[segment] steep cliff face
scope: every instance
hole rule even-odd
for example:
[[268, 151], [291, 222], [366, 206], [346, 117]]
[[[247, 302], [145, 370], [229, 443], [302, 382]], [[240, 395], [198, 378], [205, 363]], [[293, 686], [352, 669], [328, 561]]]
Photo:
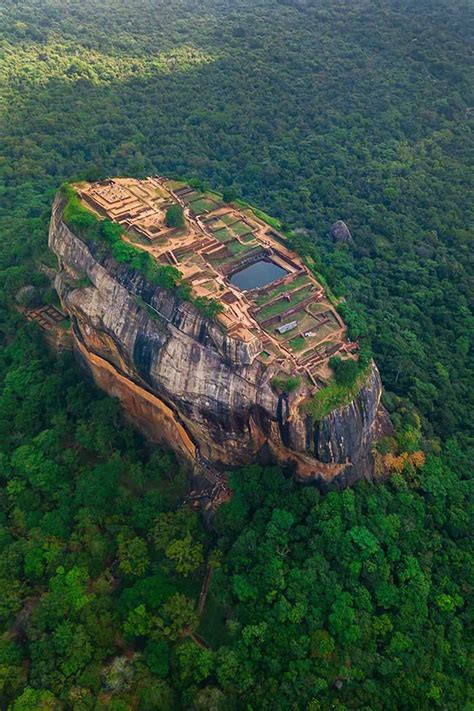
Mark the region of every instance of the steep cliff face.
[[153, 440], [165, 442], [190, 461], [206, 461], [218, 468], [241, 465], [265, 457], [284, 463], [292, 462], [297, 476], [304, 480], [318, 479], [348, 484], [361, 477], [372, 478], [373, 468], [370, 450], [376, 428], [382, 388], [379, 373], [374, 363], [366, 382], [350, 405], [335, 411], [315, 425], [300, 405], [307, 394], [303, 385], [289, 395], [277, 395], [270, 384], [275, 371], [254, 358], [262, 346], [256, 341], [243, 342], [231, 337], [216, 323], [202, 316], [191, 303], [180, 300], [174, 293], [147, 284], [138, 272], [115, 261], [105, 250], [73, 233], [62, 220], [63, 202], [58, 195], [53, 206], [49, 242], [60, 263], [55, 285], [64, 307], [70, 315], [77, 353], [99, 386], [120, 399], [130, 419]]

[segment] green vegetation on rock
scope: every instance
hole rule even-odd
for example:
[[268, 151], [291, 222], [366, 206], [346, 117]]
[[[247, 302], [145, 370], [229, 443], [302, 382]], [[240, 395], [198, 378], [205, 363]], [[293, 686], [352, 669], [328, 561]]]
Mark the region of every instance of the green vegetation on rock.
[[128, 264], [142, 274], [145, 280], [154, 286], [160, 287], [175, 292], [180, 299], [190, 301], [198, 311], [208, 318], [214, 319], [223, 309], [222, 305], [216, 300], [205, 297], [191, 297], [191, 286], [185, 281], [177, 268], [171, 265], [161, 265], [147, 252], [123, 240], [125, 231], [122, 226], [107, 219], [101, 220], [97, 217], [81, 203], [74, 188], [68, 184], [63, 184], [61, 191], [66, 200], [63, 212], [63, 218], [66, 224], [79, 235], [97, 242], [110, 250], [112, 255], [119, 263]]
[[299, 386], [301, 382], [301, 378], [298, 376], [278, 376], [272, 379], [272, 386], [278, 391], [288, 394], [295, 390]]
[[305, 403], [304, 407], [311, 415], [314, 421], [318, 422], [328, 415], [334, 410], [347, 406], [352, 402], [366, 381], [368, 373], [368, 367], [362, 370], [357, 369], [356, 376], [352, 378], [347, 382], [339, 382], [337, 377], [329, 381], [327, 385], [317, 392], [310, 400]]
[[355, 382], [360, 372], [360, 366], [358, 362], [349, 358], [343, 359], [339, 357], [334, 357], [329, 360], [329, 364], [333, 371], [336, 383], [340, 385], [352, 386]]
[[168, 227], [173, 228], [179, 228], [185, 225], [183, 209], [180, 205], [174, 204], [169, 207], [166, 212], [166, 216], [165, 220]]
[[247, 208], [258, 218], [276, 230], [280, 230], [282, 226], [281, 222], [276, 218], [269, 215], [262, 210], [240, 199], [235, 200], [235, 202], [240, 208]]

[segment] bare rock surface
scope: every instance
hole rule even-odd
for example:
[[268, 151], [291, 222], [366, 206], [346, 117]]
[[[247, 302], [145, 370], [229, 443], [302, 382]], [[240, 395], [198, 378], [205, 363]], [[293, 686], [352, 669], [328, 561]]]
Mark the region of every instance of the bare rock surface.
[[332, 224], [329, 231], [330, 236], [337, 242], [342, 243], [349, 244], [353, 244], [354, 242], [353, 238], [349, 229], [345, 222], [341, 220], [338, 220]]

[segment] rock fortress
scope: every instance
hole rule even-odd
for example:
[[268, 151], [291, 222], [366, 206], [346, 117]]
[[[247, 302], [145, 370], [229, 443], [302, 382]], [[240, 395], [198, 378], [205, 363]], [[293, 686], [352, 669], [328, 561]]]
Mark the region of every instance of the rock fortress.
[[[372, 444], [387, 423], [380, 401], [382, 389], [379, 374], [374, 362], [362, 369], [353, 388], [335, 388], [331, 358], [358, 361], [358, 343], [348, 340], [345, 324], [317, 278], [288, 244], [287, 238], [264, 213], [239, 201], [226, 204], [219, 193], [200, 191], [183, 182], [154, 176], [142, 180], [120, 177], [93, 183], [77, 182], [58, 192], [53, 207], [48, 243], [60, 262], [55, 284], [64, 309], [70, 317], [77, 356], [99, 387], [120, 400], [130, 420], [153, 441], [165, 443], [196, 469], [218, 497], [226, 497], [226, 473], [231, 468], [257, 461], [272, 461], [287, 465], [299, 480], [343, 485], [374, 476]], [[340, 400], [325, 398], [333, 389]]]

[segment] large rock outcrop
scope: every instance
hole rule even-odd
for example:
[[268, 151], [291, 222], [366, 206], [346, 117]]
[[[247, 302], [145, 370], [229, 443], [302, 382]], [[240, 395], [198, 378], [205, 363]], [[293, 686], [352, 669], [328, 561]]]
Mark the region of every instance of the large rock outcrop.
[[338, 220], [332, 224], [329, 230], [329, 235], [337, 242], [347, 244], [355, 244], [351, 233], [348, 227], [345, 222], [341, 220]]
[[121, 401], [129, 418], [153, 440], [164, 442], [190, 461], [208, 462], [218, 469], [241, 465], [263, 458], [293, 465], [296, 476], [302, 480], [319, 480], [347, 484], [360, 478], [373, 476], [373, 464], [370, 452], [380, 410], [381, 384], [379, 373], [374, 363], [364, 385], [350, 405], [332, 412], [316, 425], [300, 405], [307, 395], [303, 385], [288, 395], [276, 393], [271, 385], [272, 371], [254, 357], [260, 346], [232, 338], [216, 323], [202, 316], [191, 303], [180, 300], [174, 293], [147, 284], [140, 274], [128, 266], [117, 263], [105, 250], [72, 232], [62, 219], [63, 201], [59, 195], [54, 202], [48, 243], [60, 262], [55, 284], [65, 310], [70, 314], [75, 345], [79, 357], [99, 386]]

